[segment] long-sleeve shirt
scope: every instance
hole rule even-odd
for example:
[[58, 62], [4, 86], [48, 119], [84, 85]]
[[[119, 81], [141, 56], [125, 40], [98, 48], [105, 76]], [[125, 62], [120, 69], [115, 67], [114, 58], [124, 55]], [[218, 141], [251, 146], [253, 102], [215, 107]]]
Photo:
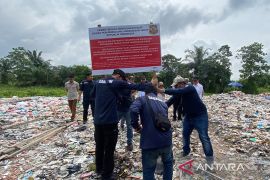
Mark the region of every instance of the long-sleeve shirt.
[[166, 94], [173, 95], [181, 94], [182, 96], [182, 102], [184, 114], [188, 116], [192, 117], [206, 113], [207, 113], [207, 111], [206, 107], [202, 101], [197, 93], [196, 89], [192, 86], [185, 86], [187, 87], [176, 89], [166, 89], [165, 92]]
[[92, 100], [94, 99], [90, 99], [90, 94], [94, 87], [94, 81], [92, 80], [86, 80], [88, 79], [84, 80], [80, 83], [80, 91], [83, 92], [83, 101], [86, 102], [90, 102], [88, 101]]
[[[172, 131], [170, 130], [166, 132], [162, 132], [157, 129], [154, 124], [154, 118], [152, 113], [147, 105], [145, 97], [139, 97], [131, 104], [130, 108], [131, 122], [133, 128], [137, 129], [139, 126], [139, 116], [140, 116], [142, 127], [141, 135], [140, 144], [141, 149], [151, 149], [160, 148], [164, 147], [169, 146], [172, 144]], [[152, 108], [154, 112], [159, 112], [163, 114], [164, 116], [168, 116], [168, 108], [165, 102], [158, 98], [157, 97], [154, 93], [150, 93], [149, 95], [148, 93], [149, 100], [149, 104]]]
[[144, 90], [145, 86], [146, 85], [140, 84], [130, 84], [125, 81], [119, 80], [117, 80], [113, 78], [107, 78], [96, 81], [93, 91], [91, 93], [91, 97], [96, 99], [95, 100], [95, 107], [94, 124], [100, 125], [105, 124], [113, 124], [118, 123], [117, 110], [117, 92], [120, 92], [121, 89], [127, 89]]
[[131, 104], [132, 104], [133, 101], [131, 95], [131, 90], [129, 89], [121, 89], [120, 93], [119, 91], [120, 97], [120, 99], [118, 99], [117, 108], [118, 111], [123, 112], [128, 112]]

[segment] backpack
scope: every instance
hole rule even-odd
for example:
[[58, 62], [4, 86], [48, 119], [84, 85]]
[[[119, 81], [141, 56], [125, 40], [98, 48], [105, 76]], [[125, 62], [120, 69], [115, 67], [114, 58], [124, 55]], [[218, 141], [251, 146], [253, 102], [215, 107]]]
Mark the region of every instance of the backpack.
[[153, 120], [153, 122], [156, 128], [157, 129], [162, 132], [166, 132], [170, 130], [171, 128], [171, 124], [167, 116], [165, 116], [161, 113], [159, 112], [155, 113], [152, 108], [150, 103], [149, 100], [149, 99], [147, 95], [145, 96], [146, 100], [146, 104], [149, 110], [150, 110], [150, 115], [151, 113], [154, 118], [152, 118]]

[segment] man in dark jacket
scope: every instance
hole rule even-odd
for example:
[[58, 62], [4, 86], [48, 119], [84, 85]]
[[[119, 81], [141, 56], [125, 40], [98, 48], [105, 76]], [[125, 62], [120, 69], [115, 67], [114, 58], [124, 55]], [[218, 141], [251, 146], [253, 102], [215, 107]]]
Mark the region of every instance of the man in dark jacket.
[[95, 110], [94, 121], [95, 131], [96, 153], [96, 172], [102, 175], [102, 179], [114, 179], [113, 175], [114, 163], [114, 153], [118, 135], [118, 128], [117, 105], [117, 100], [118, 96], [117, 93], [122, 89], [129, 89], [144, 90], [144, 84], [129, 84], [125, 81], [121, 80], [116, 80], [121, 76], [125, 76], [125, 73], [119, 69], [115, 69], [113, 72], [112, 77], [101, 79], [96, 82], [93, 90], [91, 94], [95, 99]]
[[[169, 99], [168, 102], [170, 102], [173, 98], [173, 121], [180, 120], [182, 120], [182, 95], [175, 95]], [[168, 106], [170, 106], [169, 104]]]
[[190, 85], [186, 86], [186, 83], [184, 78], [180, 77], [178, 77], [176, 81], [177, 81], [177, 89], [168, 89], [164, 90], [158, 89], [157, 88], [158, 92], [163, 92], [170, 95], [182, 95], [182, 102], [184, 115], [183, 128], [183, 156], [187, 156], [190, 152], [190, 136], [194, 128], [198, 131], [199, 137], [201, 141], [206, 158], [207, 162], [212, 165], [214, 159], [213, 156], [213, 152], [212, 145], [210, 139], [208, 135], [208, 116], [206, 107], [198, 95], [196, 89], [192, 86]]
[[[146, 97], [144, 96], [136, 99], [132, 104], [130, 108], [131, 114], [131, 122], [133, 127], [136, 131], [141, 133], [140, 143], [140, 147], [142, 151], [143, 179], [150, 180], [154, 179], [154, 174], [158, 157], [161, 156], [164, 168], [163, 175], [163, 179], [170, 180], [172, 179], [173, 169], [173, 164], [172, 141], [172, 131], [170, 130], [166, 132], [162, 132], [157, 129], [154, 124], [154, 117], [150, 110], [148, 106]], [[153, 109], [154, 112], [161, 112], [164, 116], [168, 116], [168, 108], [166, 104], [162, 100], [158, 98], [154, 92], [155, 90], [152, 85], [147, 85], [145, 91], [146, 95], [149, 100], [149, 104]], [[139, 115], [141, 120], [141, 124], [139, 124]]]
[[79, 96], [78, 100], [80, 101], [82, 92], [83, 94], [83, 123], [85, 124], [87, 122], [88, 118], [88, 112], [89, 106], [90, 104], [92, 115], [93, 118], [94, 116], [94, 109], [95, 105], [94, 103], [94, 99], [90, 97], [90, 93], [93, 89], [94, 85], [93, 77], [91, 73], [87, 73], [86, 75], [86, 79], [81, 82], [80, 85], [80, 89]]
[[[174, 95], [166, 102], [169, 108], [172, 104], [173, 106], [173, 121], [176, 121], [178, 118], [178, 120], [182, 120], [182, 111], [183, 113], [182, 108], [183, 110], [182, 103], [182, 95]], [[173, 88], [177, 88], [177, 85], [176, 81], [179, 76], [177, 76], [174, 80], [172, 85], [170, 86]]]
[[[131, 103], [133, 102], [130, 89], [121, 89], [119, 93], [119, 95], [117, 105], [117, 111], [119, 122], [121, 119], [121, 126], [124, 126], [124, 122], [126, 122], [126, 130], [127, 144], [126, 148], [128, 151], [132, 151], [133, 149], [133, 141], [132, 143], [133, 137], [133, 130], [131, 125], [130, 110], [129, 111]], [[120, 76], [119, 80], [122, 80], [127, 81], [125, 76]], [[130, 82], [127, 83], [131, 84]]]

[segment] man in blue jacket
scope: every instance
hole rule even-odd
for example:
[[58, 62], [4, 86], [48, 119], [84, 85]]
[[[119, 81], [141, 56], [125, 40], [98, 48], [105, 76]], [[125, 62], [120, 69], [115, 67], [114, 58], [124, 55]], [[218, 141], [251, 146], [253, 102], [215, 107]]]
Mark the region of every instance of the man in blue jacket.
[[[164, 90], [158, 89], [157, 88], [158, 92], [162, 92], [171, 95], [182, 95], [182, 103], [184, 115], [183, 128], [183, 156], [187, 156], [190, 152], [190, 136], [194, 128], [198, 131], [199, 137], [201, 141], [206, 158], [207, 162], [212, 165], [214, 159], [213, 156], [213, 152], [212, 145], [210, 139], [208, 135], [208, 116], [206, 107], [198, 95], [196, 89], [191, 85], [186, 86], [186, 82], [184, 78], [180, 77], [176, 78], [177, 89], [168, 89]], [[171, 104], [173, 101], [172, 99]]]
[[[133, 130], [131, 125], [130, 110], [129, 111], [131, 103], [133, 102], [130, 89], [121, 89], [120, 92], [117, 92], [119, 97], [117, 103], [117, 111], [119, 122], [121, 119], [121, 126], [124, 126], [124, 122], [126, 122], [126, 130], [127, 144], [126, 148], [128, 151], [132, 151], [133, 149], [133, 141], [132, 143], [133, 137]], [[116, 79], [121, 80], [127, 81], [127, 80], [124, 73], [123, 75], [120, 71], [120, 75], [119, 78]], [[130, 82], [127, 83], [131, 84]]]
[[[172, 131], [170, 130], [166, 132], [162, 132], [157, 129], [154, 124], [154, 118], [148, 106], [146, 101], [146, 97], [143, 96], [136, 99], [132, 104], [130, 108], [131, 114], [131, 122], [133, 127], [136, 131], [141, 133], [140, 143], [140, 147], [142, 151], [143, 179], [148, 180], [153, 180], [158, 157], [161, 156], [164, 168], [163, 175], [163, 180], [171, 180], [173, 172], [173, 164], [172, 141]], [[149, 99], [149, 104], [152, 108], [154, 112], [161, 112], [164, 116], [168, 116], [168, 108], [166, 104], [162, 100], [157, 97], [155, 90], [153, 86], [148, 84], [145, 88], [146, 95]], [[139, 123], [139, 115], [141, 120], [141, 123]]]
[[92, 115], [93, 118], [94, 116], [94, 109], [95, 105], [94, 103], [94, 99], [90, 97], [90, 93], [92, 90], [94, 86], [94, 84], [93, 77], [91, 73], [87, 73], [86, 75], [86, 79], [81, 82], [80, 85], [80, 89], [78, 101], [80, 101], [82, 92], [83, 94], [83, 124], [87, 124], [86, 123], [88, 119], [88, 112], [89, 106], [90, 104]]
[[122, 89], [129, 89], [144, 90], [144, 84], [130, 84], [125, 81], [121, 80], [117, 80], [121, 74], [126, 74], [121, 70], [116, 68], [113, 72], [112, 77], [101, 79], [96, 82], [93, 90], [91, 96], [95, 98], [95, 107], [94, 122], [95, 130], [96, 154], [96, 172], [102, 175], [102, 179], [110, 180], [115, 178], [113, 177], [114, 161], [114, 153], [117, 141], [118, 135], [118, 125], [117, 108], [117, 104], [118, 92]]

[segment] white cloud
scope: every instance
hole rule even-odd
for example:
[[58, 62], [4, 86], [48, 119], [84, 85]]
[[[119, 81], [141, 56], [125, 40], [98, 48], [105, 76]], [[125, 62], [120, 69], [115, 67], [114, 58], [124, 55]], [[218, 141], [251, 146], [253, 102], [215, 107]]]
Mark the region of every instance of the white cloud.
[[[112, 25], [137, 24], [149, 23], [151, 21], [160, 23], [161, 29], [162, 55], [169, 53], [179, 57], [183, 57], [185, 49], [192, 48], [194, 44], [199, 43], [203, 44], [208, 48], [217, 48], [222, 45], [227, 44], [231, 46], [233, 53], [242, 46], [251, 44], [253, 41], [264, 43], [266, 52], [270, 53], [270, 38], [269, 34], [270, 24], [270, 1], [266, 0], [222, 0], [218, 1], [208, 0], [203, 1], [199, 0], [172, 0], [164, 1], [142, 0], [79, 0], [57, 0], [38, 1], [34, 0], [10, 0], [8, 1], [0, 1], [0, 22], [1, 26], [0, 31], [1, 36], [0, 43], [0, 57], [6, 56], [11, 49], [15, 47], [22, 46], [30, 50], [36, 49], [43, 52], [43, 56], [48, 59], [53, 59], [52, 64], [57, 65], [62, 64], [66, 65], [81, 64], [89, 65], [90, 59], [88, 36], [87, 28], [102, 24], [103, 26]], [[240, 65], [238, 61], [233, 61], [233, 70], [235, 78]]]

